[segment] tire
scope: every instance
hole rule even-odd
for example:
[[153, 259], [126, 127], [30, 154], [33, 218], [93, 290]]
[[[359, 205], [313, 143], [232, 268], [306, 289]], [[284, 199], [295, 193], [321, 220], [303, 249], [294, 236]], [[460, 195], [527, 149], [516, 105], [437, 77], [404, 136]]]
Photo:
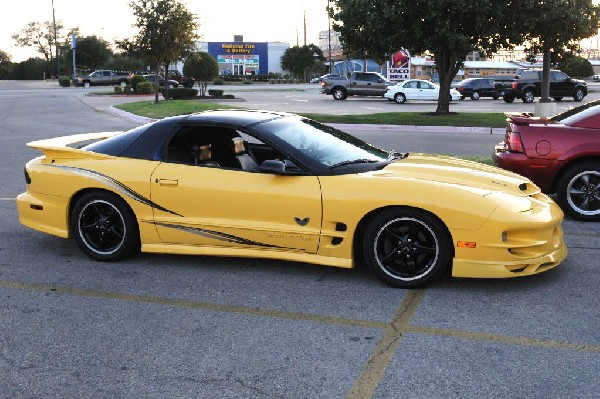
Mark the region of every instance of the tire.
[[562, 174], [557, 183], [557, 201], [565, 213], [576, 219], [584, 221], [600, 221], [600, 162], [586, 162], [580, 164], [574, 165], [569, 168]]
[[522, 98], [521, 98], [524, 103], [531, 103], [534, 101], [535, 97], [534, 92], [531, 90], [525, 90], [522, 94]]
[[333, 98], [336, 100], [345, 100], [347, 97], [346, 91], [345, 90], [340, 88], [337, 88], [333, 90]]
[[553, 97], [553, 99], [557, 102], [558, 102], [562, 101], [563, 97]]
[[491, 97], [495, 100], [496, 100], [500, 97], [496, 95], [495, 95]]
[[83, 86], [85, 87], [83, 88], [87, 88], [86, 89], [90, 87], [90, 82], [84, 82]]
[[124, 89], [127, 84], [127, 82], [125, 81], [120, 81], [120, 83], [119, 84], [122, 89]]
[[471, 95], [471, 97], [470, 95], [471, 100], [475, 100], [475, 101], [480, 99], [480, 94], [476, 91], [474, 91]]
[[394, 101], [398, 104], [402, 104], [406, 102], [406, 96], [402, 93], [396, 93], [394, 96]]
[[465, 96], [460, 96], [460, 100], [464, 100], [465, 98]]
[[168, 84], [168, 88], [170, 89], [174, 89], [175, 88], [174, 84]]
[[512, 96], [503, 96], [503, 100], [507, 103], [511, 103], [515, 101], [513, 100], [516, 99]]
[[131, 210], [122, 199], [111, 193], [100, 191], [94, 191], [85, 194], [77, 200], [71, 214], [71, 231], [82, 251], [91, 258], [100, 261], [117, 261], [127, 257], [140, 250], [139, 230], [135, 216]]
[[364, 260], [369, 267], [381, 280], [392, 286], [402, 288], [409, 288], [421, 286], [432, 281], [441, 275], [451, 263], [451, 241], [448, 233], [443, 223], [429, 213], [416, 209], [392, 209], [378, 213], [366, 228], [363, 245]]
[[574, 93], [573, 97], [575, 102], [581, 102], [585, 96], [585, 95], [582, 89], [581, 88], [577, 88]]

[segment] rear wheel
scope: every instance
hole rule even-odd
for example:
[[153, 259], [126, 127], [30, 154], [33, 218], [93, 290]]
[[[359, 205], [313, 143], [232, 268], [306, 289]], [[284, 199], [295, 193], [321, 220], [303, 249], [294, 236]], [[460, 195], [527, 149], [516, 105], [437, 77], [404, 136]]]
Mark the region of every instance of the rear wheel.
[[333, 98], [336, 100], [345, 100], [347, 97], [346, 91], [345, 90], [340, 88], [337, 88], [333, 90]]
[[111, 193], [100, 191], [85, 193], [76, 203], [71, 214], [71, 230], [78, 244], [85, 254], [96, 260], [103, 261], [116, 261], [128, 257], [140, 249], [139, 231], [136, 219], [133, 213], [123, 200]]
[[515, 98], [512, 96], [503, 96], [503, 100], [507, 103], [511, 103], [513, 102]]
[[406, 102], [406, 96], [402, 93], [396, 93], [394, 97], [394, 101], [398, 104], [402, 104]]
[[480, 94], [476, 91], [472, 93], [470, 97], [472, 101], [473, 100], [479, 100], [480, 98]]
[[600, 221], [600, 162], [588, 162], [577, 165], [575, 165], [566, 170], [559, 179], [557, 185], [557, 201], [563, 210], [571, 216], [577, 219], [585, 221]]
[[377, 276], [388, 284], [396, 287], [409, 288], [423, 285], [440, 276], [451, 263], [451, 240], [443, 223], [429, 213], [416, 209], [394, 209], [381, 212], [375, 217], [365, 231], [365, 239], [363, 245], [363, 252], [366, 263]]
[[525, 90], [522, 95], [522, 101], [525, 103], [531, 103], [534, 101], [535, 95], [534, 97], [534, 92], [531, 90]]

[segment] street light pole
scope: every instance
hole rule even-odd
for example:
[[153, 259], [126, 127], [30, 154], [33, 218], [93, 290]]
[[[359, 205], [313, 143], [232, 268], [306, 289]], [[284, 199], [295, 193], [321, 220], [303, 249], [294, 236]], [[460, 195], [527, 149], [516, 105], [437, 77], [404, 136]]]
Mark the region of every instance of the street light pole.
[[329, 73], [333, 73], [332, 55], [331, 52], [331, 27], [330, 6], [330, 0], [328, 0], [326, 9], [328, 18], [328, 41], [329, 69]]
[[56, 79], [57, 77], [57, 80], [60, 75], [59, 56], [58, 44], [57, 39], [57, 32], [55, 16], [54, 0], [52, 0], [52, 10], [53, 18], [54, 38], [56, 61], [57, 65], [56, 66], [57, 74]]

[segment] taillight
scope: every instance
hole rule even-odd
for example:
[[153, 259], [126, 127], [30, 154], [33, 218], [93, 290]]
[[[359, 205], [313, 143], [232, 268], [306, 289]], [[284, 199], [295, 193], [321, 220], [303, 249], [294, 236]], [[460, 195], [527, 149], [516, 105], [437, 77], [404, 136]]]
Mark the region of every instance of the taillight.
[[519, 84], [519, 82], [512, 82], [511, 86], [513, 89], [517, 89]]
[[512, 132], [507, 132], [506, 143], [507, 150], [514, 153], [524, 153], [524, 148], [521, 137], [520, 133], [510, 131]]

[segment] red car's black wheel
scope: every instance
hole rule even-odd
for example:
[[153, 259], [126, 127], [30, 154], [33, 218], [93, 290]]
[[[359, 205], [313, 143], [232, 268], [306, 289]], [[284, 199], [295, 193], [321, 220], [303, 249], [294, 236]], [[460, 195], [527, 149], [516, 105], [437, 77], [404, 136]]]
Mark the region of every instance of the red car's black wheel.
[[587, 162], [581, 164], [575, 165], [565, 171], [561, 176], [557, 184], [557, 201], [565, 212], [569, 215], [577, 219], [585, 221], [600, 221], [600, 162]]
[[429, 213], [416, 209], [396, 209], [382, 212], [374, 218], [366, 229], [363, 250], [366, 263], [383, 281], [395, 287], [408, 288], [420, 286], [427, 283], [441, 275], [451, 262], [451, 241], [447, 230], [441, 221]]
[[133, 213], [127, 205], [118, 197], [110, 193], [99, 191], [84, 194], [77, 201], [71, 213], [71, 230], [78, 244], [85, 253], [92, 258], [101, 261], [116, 261], [127, 257], [140, 249], [139, 231], [137, 222]]

